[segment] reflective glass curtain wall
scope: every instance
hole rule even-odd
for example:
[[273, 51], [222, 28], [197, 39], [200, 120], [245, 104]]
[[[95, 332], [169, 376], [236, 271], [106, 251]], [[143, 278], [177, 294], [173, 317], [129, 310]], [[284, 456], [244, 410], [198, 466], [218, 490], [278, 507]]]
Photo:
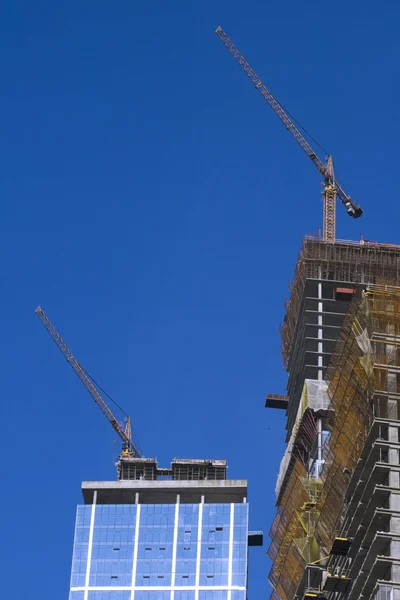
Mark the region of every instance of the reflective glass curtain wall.
[[224, 504], [80, 505], [77, 510], [70, 593], [69, 600], [245, 600], [247, 582], [248, 504]]

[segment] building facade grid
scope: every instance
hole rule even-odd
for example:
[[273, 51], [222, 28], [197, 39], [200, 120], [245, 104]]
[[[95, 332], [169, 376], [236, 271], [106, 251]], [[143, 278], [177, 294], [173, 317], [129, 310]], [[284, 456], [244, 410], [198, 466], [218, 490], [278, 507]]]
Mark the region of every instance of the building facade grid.
[[95, 505], [78, 505], [77, 512], [69, 600], [245, 600], [247, 583], [248, 503], [210, 504], [179, 504]]

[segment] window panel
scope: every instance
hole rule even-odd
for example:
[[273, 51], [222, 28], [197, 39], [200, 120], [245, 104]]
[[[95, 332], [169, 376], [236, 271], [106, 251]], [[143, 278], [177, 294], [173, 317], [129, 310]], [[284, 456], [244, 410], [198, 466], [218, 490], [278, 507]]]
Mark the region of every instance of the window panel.
[[228, 585], [228, 564], [229, 550], [230, 528], [231, 508], [230, 504], [222, 505], [214, 504], [204, 505], [204, 511], [202, 529], [201, 560], [200, 571], [200, 585], [207, 586], [215, 586]]
[[79, 505], [77, 508], [75, 534], [74, 538], [73, 553], [71, 575], [71, 587], [77, 587], [85, 584], [86, 564], [87, 560], [89, 533], [90, 529], [91, 513], [92, 507], [89, 505]]
[[227, 600], [228, 596], [228, 592], [226, 591], [216, 590], [210, 591], [212, 590], [208, 591], [199, 591], [199, 600]]
[[193, 591], [175, 591], [174, 596], [174, 600], [195, 600], [195, 592]]
[[131, 592], [129, 591], [92, 591], [88, 593], [88, 600], [130, 600]]
[[175, 505], [143, 505], [141, 509], [141, 517], [139, 530], [138, 553], [136, 576], [136, 586], [171, 586], [172, 557], [175, 513]]
[[171, 592], [162, 591], [158, 591], [154, 590], [155, 591], [136, 591], [135, 594], [135, 600], [170, 600], [170, 596]]
[[241, 591], [236, 590], [231, 592], [231, 600], [246, 600], [246, 592], [245, 590]]
[[70, 591], [69, 598], [69, 600], [84, 600], [84, 592], [80, 591]]
[[90, 586], [130, 586], [132, 581], [132, 571], [136, 515], [137, 507], [133, 505], [96, 505], [93, 534], [92, 555], [89, 583]]

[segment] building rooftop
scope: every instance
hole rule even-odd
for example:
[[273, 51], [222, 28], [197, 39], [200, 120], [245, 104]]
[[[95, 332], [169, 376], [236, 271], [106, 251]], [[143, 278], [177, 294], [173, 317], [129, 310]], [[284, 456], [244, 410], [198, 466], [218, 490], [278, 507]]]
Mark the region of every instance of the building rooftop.
[[97, 493], [96, 504], [172, 504], [176, 503], [178, 494], [180, 503], [190, 504], [199, 503], [203, 500], [206, 503], [241, 503], [247, 501], [247, 480], [189, 480], [185, 481], [165, 480], [124, 480], [120, 481], [88, 481], [82, 482], [82, 493], [85, 504], [92, 504], [95, 490]]
[[170, 467], [164, 468], [160, 468], [155, 458], [133, 457], [123, 453], [117, 465], [118, 475], [118, 480], [164, 480], [168, 479], [175, 480], [226, 480], [227, 476], [227, 467], [226, 460], [216, 459], [181, 459], [175, 458], [171, 463]]

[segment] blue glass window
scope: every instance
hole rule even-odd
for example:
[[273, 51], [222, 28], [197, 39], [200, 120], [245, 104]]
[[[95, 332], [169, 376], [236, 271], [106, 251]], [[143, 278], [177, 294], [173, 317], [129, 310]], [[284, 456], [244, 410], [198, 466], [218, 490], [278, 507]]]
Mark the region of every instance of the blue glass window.
[[231, 592], [231, 600], [246, 600], [246, 591], [244, 590], [235, 590]]
[[69, 600], [84, 600], [84, 592], [82, 591], [70, 591], [69, 598]]
[[139, 530], [138, 552], [136, 574], [136, 586], [155, 586], [159, 587], [171, 585], [172, 559], [175, 513], [175, 505], [171, 505], [156, 504], [154, 505], [141, 505], [141, 510]]
[[174, 600], [195, 600], [195, 592], [193, 591], [188, 591], [184, 590], [186, 591], [175, 591], [174, 596]]
[[75, 533], [71, 577], [71, 587], [79, 587], [85, 585], [86, 570], [88, 550], [88, 545], [92, 507], [84, 505], [85, 506], [80, 505], [77, 508]]
[[170, 600], [171, 591], [159, 591], [153, 590], [155, 591], [135, 591], [135, 600]]
[[[199, 600], [227, 600], [227, 590], [212, 589], [218, 587], [228, 587], [230, 573], [232, 586], [246, 587], [247, 567], [248, 505], [244, 504], [229, 504], [194, 504], [168, 505], [140, 505], [139, 537], [136, 542], [137, 562], [134, 566], [136, 520], [138, 505], [96, 505], [94, 512], [92, 544], [89, 550], [89, 543], [92, 506], [79, 506], [77, 512], [71, 580], [71, 588], [84, 587], [87, 573], [89, 577], [89, 600], [130, 600], [133, 575], [135, 571], [135, 600], [170, 600], [170, 591], [162, 591], [163, 587], [187, 588], [196, 585], [196, 574], [200, 586], [208, 589], [199, 591]], [[194, 591], [182, 589], [175, 591], [175, 600], [194, 600]], [[84, 593], [80, 591], [71, 591], [69, 600], [84, 600]], [[232, 590], [232, 600], [245, 600], [245, 592]], [[199, 517], [200, 505], [202, 510], [201, 531], [201, 542], [199, 545]], [[176, 533], [175, 573], [171, 573], [174, 562], [174, 537]], [[89, 552], [91, 556], [89, 572], [87, 566]], [[228, 563], [232, 552], [232, 564], [230, 568]], [[159, 588], [152, 590], [139, 589], [148, 587]], [[176, 509], [178, 513], [178, 520], [175, 527]], [[92, 587], [108, 589], [94, 591]]]
[[131, 596], [131, 591], [93, 591], [88, 593], [88, 600], [130, 600]]
[[196, 566], [197, 552], [198, 530], [198, 525], [199, 505], [184, 504], [179, 506], [179, 514], [177, 535], [177, 539], [175, 581], [175, 586], [191, 586], [195, 585], [196, 579]]
[[217, 590], [210, 591], [212, 590], [208, 591], [199, 591], [199, 600], [227, 600], [228, 596], [228, 592], [227, 591]]
[[90, 572], [89, 585], [99, 587], [120, 586], [132, 586], [132, 573], [135, 527], [137, 506], [133, 505], [97, 505], [95, 513], [92, 550], [92, 556]]

